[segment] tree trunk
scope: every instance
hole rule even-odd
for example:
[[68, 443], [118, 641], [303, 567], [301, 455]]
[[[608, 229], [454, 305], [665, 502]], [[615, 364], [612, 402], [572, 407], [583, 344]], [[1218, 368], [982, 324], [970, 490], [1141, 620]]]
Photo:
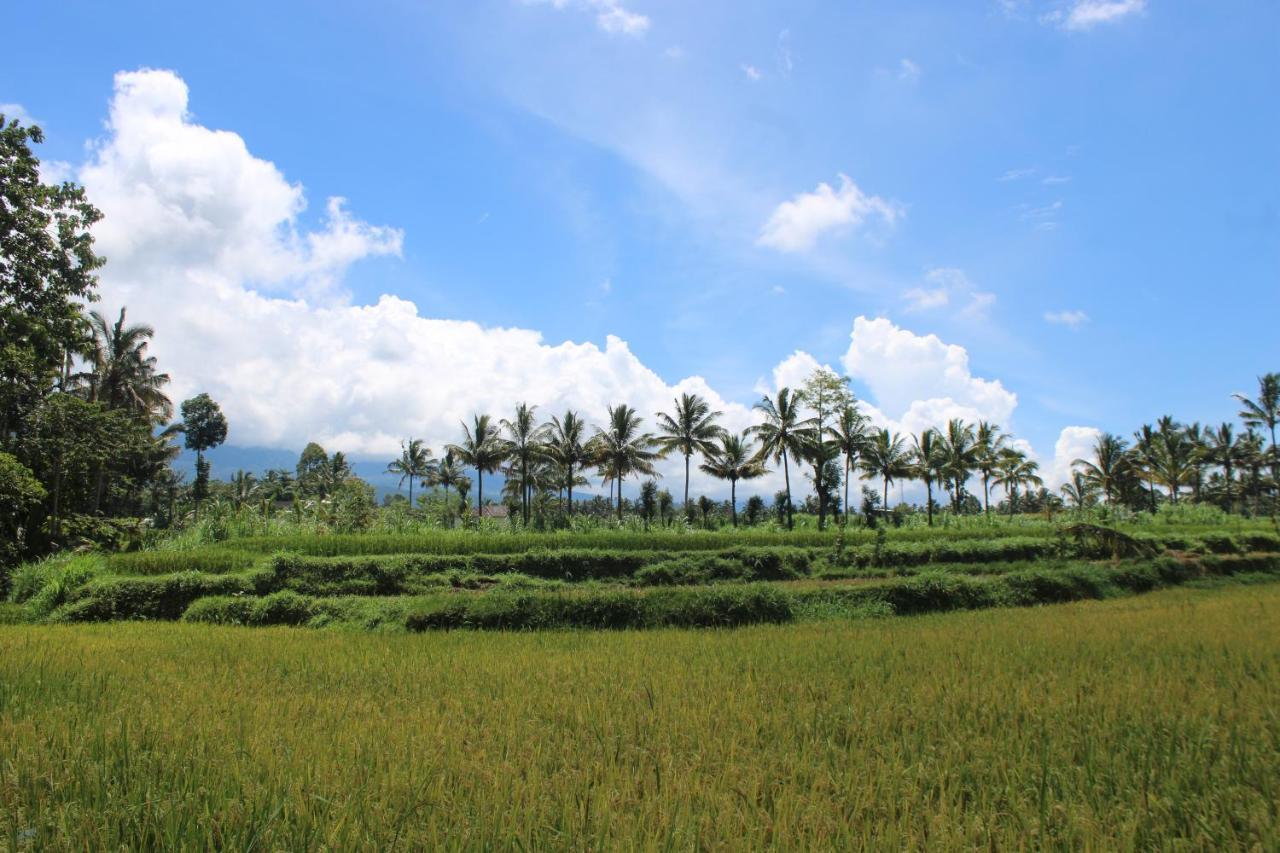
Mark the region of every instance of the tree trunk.
[[481, 469], [477, 468], [477, 514], [476, 523], [478, 527], [482, 516], [482, 509], [483, 503], [482, 499], [483, 493], [483, 473]]
[[814, 481], [818, 499], [819, 517], [819, 531], [825, 530], [825, 492], [822, 481], [822, 472], [823, 464], [821, 459], [815, 462], [814, 471]]
[[685, 455], [685, 472], [684, 495], [684, 505], [686, 512], [688, 511], [689, 501], [690, 458], [691, 454], [687, 453]]
[[787, 452], [784, 446], [782, 453], [782, 457], [784, 466], [784, 479], [786, 495], [787, 509], [787, 518], [788, 530], [793, 530], [793, 517], [791, 495], [789, 481], [789, 473]]
[[849, 483], [851, 468], [851, 457], [846, 453], [844, 479], [844, 507], [843, 526], [847, 527], [847, 523], [850, 511], [849, 502]]
[[886, 511], [888, 510], [887, 498], [888, 478], [886, 474], [883, 478], [883, 494], [882, 509]]
[[984, 515], [989, 515], [989, 475], [984, 473], [983, 479], [984, 493]]
[[622, 478], [620, 475], [617, 479], [617, 489], [618, 493], [617, 500], [617, 520], [621, 523], [623, 517], [622, 498], [621, 492], [622, 484]]
[[736, 478], [731, 478], [731, 510], [732, 524], [735, 529], [738, 525], [736, 507]]
[[933, 527], [933, 522], [932, 492], [931, 489], [932, 482], [930, 478], [925, 478], [927, 494], [927, 512], [928, 526]]

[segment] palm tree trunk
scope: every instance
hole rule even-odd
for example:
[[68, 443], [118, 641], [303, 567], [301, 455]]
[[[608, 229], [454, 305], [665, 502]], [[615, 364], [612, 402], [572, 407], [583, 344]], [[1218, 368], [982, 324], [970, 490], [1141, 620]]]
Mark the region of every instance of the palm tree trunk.
[[731, 478], [731, 509], [732, 523], [735, 529], [738, 525], [736, 507], [736, 478]]
[[413, 508], [413, 478], [414, 477], [410, 476], [409, 481], [409, 508], [411, 512]]
[[845, 462], [844, 481], [844, 505], [843, 526], [847, 527], [847, 523], [850, 511], [849, 502], [849, 484], [851, 465], [851, 459], [850, 455], [846, 454]]
[[567, 488], [568, 498], [568, 505], [567, 509], [568, 515], [571, 519], [573, 512], [573, 501], [572, 496], [574, 473], [572, 464], [567, 466], [568, 474]]
[[933, 511], [932, 502], [931, 479], [929, 478], [925, 478], [927, 494], [927, 510], [928, 526], [933, 527]]
[[883, 494], [882, 507], [886, 512], [888, 508], [887, 499], [888, 477], [886, 474], [883, 478]]
[[482, 517], [482, 509], [483, 503], [482, 499], [483, 493], [483, 473], [481, 469], [477, 468], [477, 513], [476, 524], [478, 526]]
[[818, 497], [819, 519], [819, 530], [825, 530], [825, 492], [822, 481], [822, 462], [820, 459], [814, 463], [814, 478], [815, 488]]
[[690, 458], [691, 454], [687, 453], [685, 455], [685, 472], [684, 495], [684, 505], [687, 513], [689, 503], [689, 490], [690, 468]]
[[782, 457], [784, 466], [784, 480], [786, 493], [788, 530], [793, 530], [793, 517], [791, 496], [791, 492], [789, 482], [789, 472], [787, 452], [784, 446], [782, 453]]
[[618, 492], [617, 503], [617, 518], [620, 523], [622, 520], [622, 496], [621, 492], [622, 486], [622, 477], [620, 474], [617, 480], [617, 488]]

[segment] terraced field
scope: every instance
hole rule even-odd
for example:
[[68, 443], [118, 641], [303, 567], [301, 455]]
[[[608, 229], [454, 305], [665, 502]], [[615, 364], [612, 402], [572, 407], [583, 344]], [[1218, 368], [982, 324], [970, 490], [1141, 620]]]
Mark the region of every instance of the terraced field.
[[1280, 575], [1280, 534], [1257, 521], [1228, 528], [1151, 525], [1130, 530], [1038, 523], [943, 530], [922, 529], [818, 532], [489, 534], [450, 530], [424, 536], [329, 536], [244, 538], [196, 550], [156, 550], [110, 555], [77, 555], [21, 568], [13, 580], [9, 621], [94, 622], [133, 619], [168, 620], [240, 625], [300, 625], [378, 630], [708, 627], [787, 622], [832, 616], [889, 615], [1052, 603], [1139, 593], [1209, 577]]

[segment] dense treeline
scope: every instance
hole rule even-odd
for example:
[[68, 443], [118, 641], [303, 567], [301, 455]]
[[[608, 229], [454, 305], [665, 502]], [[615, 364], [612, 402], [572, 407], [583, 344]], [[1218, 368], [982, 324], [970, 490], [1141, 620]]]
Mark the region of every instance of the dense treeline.
[[[625, 402], [610, 407], [604, 423], [596, 426], [572, 409], [540, 421], [535, 406], [520, 402], [506, 419], [478, 413], [438, 455], [420, 439], [407, 439], [388, 469], [409, 492], [378, 511], [372, 486], [355, 476], [345, 455], [308, 444], [293, 471], [239, 472], [228, 482], [212, 482], [206, 453], [225, 441], [229, 427], [216, 402], [203, 393], [182, 403], [176, 422], [166, 374], [147, 351], [153, 328], [92, 308], [102, 258], [94, 253], [91, 227], [102, 217], [75, 184], [44, 185], [31, 145], [42, 141], [41, 130], [0, 118], [0, 461], [0, 566], [85, 542], [115, 549], [140, 544], [150, 530], [198, 525], [213, 539], [268, 531], [270, 524], [295, 522], [312, 530], [353, 532], [383, 524], [474, 525], [502, 518], [528, 529], [561, 529], [608, 522], [662, 528], [770, 524], [792, 530], [799, 511], [820, 529], [858, 517], [872, 524], [920, 514], [930, 526], [937, 516], [1054, 511], [1063, 508], [1146, 511], [1190, 501], [1244, 514], [1276, 513], [1280, 460], [1275, 431], [1280, 412], [1280, 373], [1262, 376], [1256, 396], [1239, 395], [1241, 426], [1182, 424], [1167, 416], [1138, 430], [1131, 441], [1104, 433], [1090, 458], [1078, 460], [1071, 480], [1057, 494], [1045, 488], [1038, 467], [996, 423], [951, 420], [943, 428], [907, 436], [872, 426], [844, 377], [818, 369], [798, 388], [783, 388], [756, 403], [759, 421], [741, 434], [724, 429], [722, 414], [697, 395], [683, 394], [650, 421]], [[770, 502], [755, 494], [739, 506], [737, 484], [758, 479], [770, 469], [781, 472], [783, 487]], [[689, 494], [693, 466], [728, 485], [728, 502]], [[924, 506], [889, 506], [891, 485], [919, 481], [926, 495]], [[659, 487], [657, 463], [664, 458], [684, 463], [677, 492]], [[193, 481], [173, 468], [180, 442], [197, 454]], [[609, 495], [580, 497], [595, 476]], [[636, 497], [625, 497], [623, 485], [639, 480]], [[850, 495], [860, 475], [874, 484]], [[502, 482], [495, 501], [491, 485], [498, 474]]]

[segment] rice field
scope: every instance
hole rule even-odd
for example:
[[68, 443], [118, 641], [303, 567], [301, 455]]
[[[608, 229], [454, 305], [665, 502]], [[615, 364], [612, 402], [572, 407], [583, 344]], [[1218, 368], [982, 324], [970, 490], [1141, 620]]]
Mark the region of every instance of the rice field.
[[894, 848], [1277, 849], [1280, 834], [1280, 584], [1173, 589], [1107, 601], [885, 619], [825, 620], [724, 630], [388, 634], [128, 622], [97, 625], [0, 626], [0, 846], [9, 849], [605, 849]]

